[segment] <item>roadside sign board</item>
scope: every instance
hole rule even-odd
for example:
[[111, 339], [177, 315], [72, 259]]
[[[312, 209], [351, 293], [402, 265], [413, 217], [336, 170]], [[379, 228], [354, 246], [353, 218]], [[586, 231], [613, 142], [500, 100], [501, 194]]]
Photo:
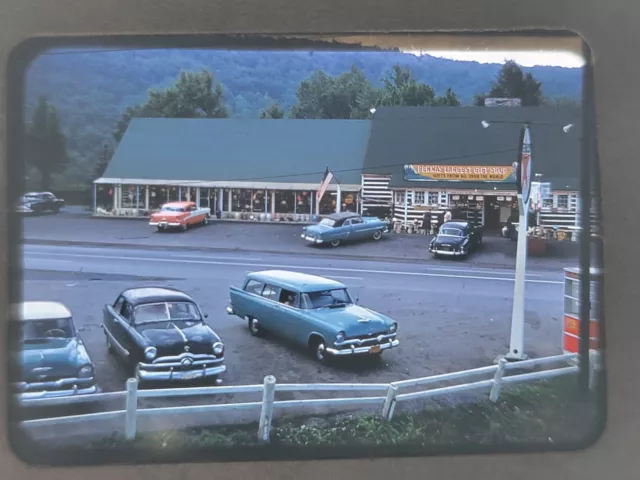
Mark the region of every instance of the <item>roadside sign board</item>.
[[532, 158], [531, 139], [529, 125], [524, 125], [521, 134], [519, 163], [518, 174], [519, 172], [517, 185], [518, 191], [522, 196], [522, 202], [526, 205], [529, 201], [531, 190], [531, 180]]

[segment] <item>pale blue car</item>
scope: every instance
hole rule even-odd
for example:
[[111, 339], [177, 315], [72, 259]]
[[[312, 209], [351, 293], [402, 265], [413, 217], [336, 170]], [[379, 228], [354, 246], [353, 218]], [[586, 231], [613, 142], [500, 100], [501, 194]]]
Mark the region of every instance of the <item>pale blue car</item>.
[[281, 270], [248, 273], [242, 287], [230, 287], [230, 304], [227, 308], [227, 313], [245, 319], [251, 334], [258, 337], [264, 330], [309, 349], [318, 361], [323, 362], [334, 357], [361, 355], [371, 355], [380, 356], [384, 351], [398, 346], [397, 331], [398, 323], [389, 317], [358, 305], [344, 284], [337, 281], [318, 276]]

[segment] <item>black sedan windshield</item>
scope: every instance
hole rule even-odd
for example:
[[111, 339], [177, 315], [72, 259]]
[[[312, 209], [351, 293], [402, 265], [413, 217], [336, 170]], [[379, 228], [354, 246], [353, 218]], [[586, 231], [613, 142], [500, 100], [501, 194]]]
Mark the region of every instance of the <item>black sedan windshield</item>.
[[197, 321], [201, 320], [199, 311], [195, 304], [187, 302], [164, 302], [160, 303], [145, 304], [137, 306], [134, 310], [134, 318], [136, 324], [141, 324], [153, 322], [174, 321]]

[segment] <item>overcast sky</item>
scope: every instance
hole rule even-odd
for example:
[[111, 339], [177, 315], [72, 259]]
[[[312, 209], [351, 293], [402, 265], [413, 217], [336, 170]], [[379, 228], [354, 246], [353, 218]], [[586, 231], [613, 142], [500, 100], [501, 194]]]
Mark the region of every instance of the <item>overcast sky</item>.
[[[583, 59], [579, 56], [569, 52], [553, 51], [520, 51], [516, 52], [512, 51], [424, 51], [423, 53], [438, 57], [459, 60], [475, 61], [481, 63], [502, 63], [507, 59], [515, 60], [520, 65], [529, 67], [539, 65], [543, 66], [580, 67], [584, 65]], [[410, 52], [419, 55], [421, 52]]]

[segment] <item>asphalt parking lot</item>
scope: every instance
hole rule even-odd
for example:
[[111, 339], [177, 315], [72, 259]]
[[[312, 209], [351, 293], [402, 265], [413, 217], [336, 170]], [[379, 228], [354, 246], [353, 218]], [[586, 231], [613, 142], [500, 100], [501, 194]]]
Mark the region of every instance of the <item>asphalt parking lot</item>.
[[[211, 222], [208, 226], [196, 227], [187, 232], [170, 232], [160, 233], [141, 219], [90, 218], [87, 214], [64, 213], [25, 218], [23, 224], [23, 237], [25, 242], [32, 243], [59, 244], [77, 243], [92, 246], [121, 246], [158, 249], [177, 247], [187, 250], [216, 250], [221, 251], [281, 253], [332, 258], [359, 258], [365, 260], [387, 260], [394, 261], [452, 263], [449, 259], [433, 260], [427, 249], [431, 237], [422, 235], [402, 235], [390, 233], [377, 242], [367, 241], [342, 245], [336, 248], [310, 246], [300, 236], [302, 225], [222, 222]], [[516, 242], [494, 235], [487, 234], [481, 251], [475, 253], [463, 262], [467, 265], [515, 268]], [[530, 257], [527, 264], [532, 268], [556, 270], [577, 264], [578, 244], [574, 242], [554, 242], [549, 244], [548, 255], [544, 257]]]
[[[429, 237], [390, 235], [378, 242], [362, 242], [333, 249], [310, 247], [299, 237], [301, 226], [246, 224], [217, 222], [182, 233], [158, 233], [141, 220], [92, 219], [86, 216], [61, 213], [24, 219], [23, 299], [60, 300], [70, 308], [96, 367], [99, 384], [104, 391], [124, 390], [125, 370], [106, 351], [101, 324], [103, 307], [127, 287], [152, 284], [172, 286], [190, 293], [210, 315], [207, 321], [225, 342], [227, 369], [223, 382], [235, 385], [261, 383], [265, 375], [274, 374], [278, 382], [295, 383], [382, 383], [484, 366], [508, 350], [513, 288], [515, 243], [499, 237], [486, 238], [484, 248], [466, 261], [434, 260], [426, 250]], [[279, 268], [333, 277], [358, 292], [362, 304], [398, 320], [401, 346], [384, 354], [380, 362], [365, 358], [327, 366], [319, 364], [305, 351], [270, 337], [259, 339], [249, 335], [244, 321], [225, 313], [230, 285], [238, 285], [249, 271]], [[532, 357], [560, 354], [562, 306], [562, 267], [576, 264], [575, 258], [549, 258], [528, 260], [527, 270], [525, 351]], [[140, 404], [148, 407], [211, 402], [211, 398], [180, 400], [147, 399]], [[281, 392], [279, 399], [291, 400], [327, 394]], [[214, 402], [252, 401], [245, 396], [219, 395]], [[100, 405], [100, 409], [122, 408], [115, 405]]]

